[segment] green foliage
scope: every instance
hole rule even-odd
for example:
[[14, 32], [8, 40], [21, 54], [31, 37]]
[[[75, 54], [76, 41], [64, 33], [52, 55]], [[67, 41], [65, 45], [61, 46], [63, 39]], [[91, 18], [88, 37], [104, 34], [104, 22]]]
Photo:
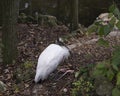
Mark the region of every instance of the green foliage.
[[112, 61], [112, 65], [114, 65], [115, 67], [115, 65], [119, 67], [120, 67], [120, 46], [116, 46], [118, 47], [115, 47], [115, 51], [113, 52]]
[[111, 20], [109, 22], [112, 27], [114, 27], [115, 21], [116, 23], [117, 18], [111, 13], [110, 15], [109, 13], [109, 19], [111, 15], [112, 16]]
[[98, 28], [97, 32], [99, 36], [103, 36], [104, 34], [104, 26], [98, 26]]
[[100, 25], [99, 27], [98, 25], [98, 30], [96, 31], [100, 37], [105, 36], [106, 36], [110, 33], [111, 29], [110, 25]]
[[108, 78], [108, 80], [112, 81], [114, 77], [115, 74], [113, 69], [112, 71], [112, 65], [111, 67], [110, 61], [102, 61], [104, 62], [99, 62], [96, 66], [93, 72], [93, 75], [94, 77], [103, 76]]
[[86, 80], [82, 77], [80, 77], [78, 81], [74, 82], [73, 85], [75, 88], [72, 89], [72, 95], [75, 96], [81, 96], [79, 95], [86, 96], [91, 96], [87, 93], [90, 93], [94, 87], [92, 83], [91, 82]]
[[94, 92], [93, 93], [94, 87], [92, 78], [87, 78], [90, 76], [91, 72], [90, 71], [93, 67], [95, 65], [91, 64], [89, 66], [80, 68], [80, 71], [76, 72], [75, 75], [75, 77], [78, 79], [74, 82], [73, 83], [72, 96], [92, 96]]
[[112, 13], [108, 13], [108, 20], [109, 20], [107, 24], [104, 20], [100, 19], [101, 20], [95, 20], [93, 24], [90, 26], [89, 26], [87, 30], [88, 34], [95, 32], [101, 37], [103, 36], [107, 36], [111, 31], [111, 29], [112, 31], [115, 25], [116, 27], [116, 23], [118, 20]]
[[89, 26], [87, 30], [89, 35], [91, 33], [92, 33], [97, 31], [98, 27], [96, 24], [93, 24]]
[[116, 82], [117, 80], [116, 85], [120, 86], [120, 72], [118, 72], [117, 75]]
[[110, 12], [114, 14], [116, 18], [117, 17], [120, 21], [120, 12], [116, 5], [117, 4], [112, 4], [114, 5], [110, 6], [109, 11]]
[[[119, 54], [120, 50], [119, 47], [116, 47], [113, 53], [113, 57], [111, 59], [100, 62], [99, 61], [96, 65], [92, 64], [89, 65], [85, 67], [80, 68], [80, 71], [76, 72], [74, 77], [78, 79], [73, 83], [72, 96], [99, 96], [97, 95], [102, 96], [111, 96], [112, 93], [112, 96], [119, 96], [120, 90], [120, 71], [119, 67], [120, 63], [118, 63], [120, 59], [119, 60], [120, 55]], [[113, 64], [114, 66], [116, 63], [116, 68], [114, 68]], [[117, 69], [119, 70], [116, 70]], [[95, 94], [92, 94], [93, 93]]]
[[[107, 96], [120, 96], [120, 46], [114, 46], [114, 51], [113, 51], [111, 59], [110, 59], [100, 62], [97, 63], [96, 66], [92, 66], [95, 68], [91, 68], [90, 66], [84, 68], [82, 67], [79, 72], [76, 72], [75, 77], [78, 78], [77, 81], [74, 82], [73, 85], [74, 86], [72, 92], [73, 96]], [[117, 5], [112, 5], [109, 9], [110, 13], [108, 15], [108, 20], [110, 20], [106, 23], [105, 21], [101, 19], [100, 20], [96, 20], [92, 25], [88, 27], [88, 33], [96, 32], [100, 37], [99, 41], [98, 39], [98, 44], [102, 45], [103, 46], [109, 46], [109, 42], [105, 40], [104, 39], [105, 35], [106, 37], [116, 26], [119, 30], [120, 28], [120, 12], [116, 6]], [[89, 93], [90, 91], [95, 93], [94, 94], [94, 95]], [[88, 81], [90, 85], [88, 86], [86, 86], [86, 85]], [[85, 89], [87, 90], [84, 90]]]
[[120, 96], [120, 89], [116, 88], [115, 87], [112, 91], [112, 96]]
[[[113, 56], [111, 60], [103, 61], [98, 63], [95, 67], [93, 71], [93, 75], [95, 79], [102, 76], [102, 78], [106, 78], [108, 81], [106, 82], [111, 82], [113, 86], [115, 89], [112, 89], [112, 93], [113, 95], [111, 96], [120, 96], [118, 95], [120, 91], [120, 68], [119, 70], [120, 64], [120, 48], [118, 47], [114, 49], [116, 50], [113, 52]], [[116, 87], [119, 86], [119, 87], [117, 90]], [[102, 86], [101, 83], [100, 85]], [[111, 92], [110, 90], [109, 92]], [[109, 94], [108, 96], [110, 96]]]
[[108, 69], [107, 73], [106, 74], [107, 78], [111, 81], [112, 81], [115, 75], [115, 74], [112, 69]]
[[106, 36], [116, 27], [120, 29], [120, 12], [116, 5], [114, 3], [111, 7], [110, 5], [109, 12], [110, 13], [106, 14], [105, 18], [107, 19], [107, 23], [104, 19], [104, 17], [99, 18], [96, 20], [94, 22], [91, 26], [88, 27], [87, 32], [90, 33], [95, 32], [101, 37]]
[[119, 28], [120, 30], [120, 21], [118, 21], [116, 25], [118, 29]]
[[102, 46], [108, 47], [109, 46], [109, 42], [108, 41], [103, 39], [104, 38], [100, 38], [98, 41], [98, 44]]
[[111, 63], [114, 70], [119, 71], [120, 63], [120, 46], [116, 46], [118, 47], [115, 47], [115, 51], [113, 53], [112, 59], [112, 63]]
[[[120, 69], [119, 70], [120, 66], [120, 46], [116, 46], [114, 51], [113, 54], [112, 58], [106, 61], [99, 62], [95, 67], [93, 71], [93, 75], [92, 76], [96, 79], [94, 80], [98, 82], [100, 80], [95, 80], [100, 77], [101, 78], [106, 78], [105, 83], [106, 81], [106, 84], [103, 84], [102, 86], [103, 79], [101, 83], [99, 82], [100, 85], [102, 89], [101, 90], [98, 86], [96, 89], [97, 94], [101, 95], [102, 94], [109, 96], [111, 95], [106, 95], [108, 94], [103, 91], [105, 91], [104, 88], [107, 83], [108, 82], [110, 83], [107, 86], [108, 86], [111, 82], [113, 86], [112, 93], [112, 96], [120, 96], [120, 87], [118, 89], [117, 86], [120, 86]], [[92, 26], [91, 31], [88, 27], [88, 32], [90, 31], [97, 32], [97, 34], [101, 37], [98, 41], [98, 45], [99, 44], [103, 46], [107, 46], [108, 48], [109, 42], [103, 39], [103, 37], [108, 35], [113, 29], [113, 28], [118, 27], [116, 28], [120, 29], [120, 13], [118, 9], [114, 3], [112, 6], [110, 6], [109, 10], [110, 12], [108, 16], [108, 21], [109, 19], [108, 23], [104, 23], [104, 21], [100, 20], [102, 19], [94, 21], [94, 26]], [[111, 92], [110, 89], [108, 93], [110, 93]], [[112, 88], [112, 86], [110, 87], [109, 85], [109, 88]], [[106, 88], [107, 91], [107, 87]]]

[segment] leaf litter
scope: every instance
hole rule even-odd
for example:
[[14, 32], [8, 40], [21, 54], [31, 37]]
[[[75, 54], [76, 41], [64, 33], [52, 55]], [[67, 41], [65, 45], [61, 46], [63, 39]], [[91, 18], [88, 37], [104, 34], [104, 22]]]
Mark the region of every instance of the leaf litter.
[[[50, 44], [55, 42], [55, 40], [59, 37], [63, 37], [69, 35], [70, 33], [69, 29], [65, 26], [63, 25], [54, 27], [38, 26], [31, 25], [31, 27], [28, 26], [24, 24], [19, 24], [18, 27], [18, 38], [19, 36], [18, 51], [19, 54], [16, 63], [11, 65], [6, 65], [6, 67], [3, 67], [1, 63], [0, 66], [0, 80], [4, 82], [7, 86], [7, 90], [4, 92], [0, 92], [0, 96], [36, 96], [36, 94], [39, 96], [70, 96], [71, 94], [72, 83], [75, 79], [75, 75], [73, 71], [73, 73], [69, 73], [62, 78], [56, 82], [56, 78], [58, 78], [63, 74], [62, 72], [58, 73], [56, 77], [52, 79], [52, 74], [51, 74], [45, 82], [41, 85], [41, 84], [36, 86], [36, 84], [32, 83], [34, 79], [36, 64], [37, 66], [37, 61], [38, 57], [40, 54], [44, 49], [46, 47]], [[63, 68], [73, 70], [76, 72], [80, 69], [80, 66], [86, 66], [89, 64], [93, 64], [99, 61], [105, 60], [106, 59], [111, 58], [111, 54], [113, 50], [112, 46], [120, 44], [120, 42], [116, 42], [116, 38], [107, 38], [110, 42], [110, 47], [97, 46], [99, 45], [97, 44], [85, 44], [79, 47], [79, 46], [73, 49], [72, 52], [70, 59], [69, 59], [62, 64], [60, 64], [55, 72], [53, 72], [54, 74], [56, 73]], [[86, 36], [80, 37], [79, 34], [70, 38], [65, 42], [68, 46], [68, 44], [73, 44], [79, 42], [83, 42], [91, 40], [93, 38], [94, 38], [98, 37], [94, 34], [90, 36]]]

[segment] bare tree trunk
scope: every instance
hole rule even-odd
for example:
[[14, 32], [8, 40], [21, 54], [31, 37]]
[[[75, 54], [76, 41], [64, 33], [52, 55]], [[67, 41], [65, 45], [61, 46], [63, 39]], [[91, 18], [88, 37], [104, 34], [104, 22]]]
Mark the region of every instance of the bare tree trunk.
[[3, 49], [2, 47], [3, 57], [3, 63], [6, 64], [12, 64], [15, 59], [16, 59], [17, 53], [17, 29], [16, 31], [17, 27], [16, 29], [17, 25], [17, 20], [19, 5], [19, 0], [2, 0], [3, 2], [4, 7], [3, 10], [3, 24], [2, 37]]
[[71, 3], [71, 21], [72, 19], [71, 25], [71, 29], [72, 31], [78, 29], [78, 0], [72, 0]]

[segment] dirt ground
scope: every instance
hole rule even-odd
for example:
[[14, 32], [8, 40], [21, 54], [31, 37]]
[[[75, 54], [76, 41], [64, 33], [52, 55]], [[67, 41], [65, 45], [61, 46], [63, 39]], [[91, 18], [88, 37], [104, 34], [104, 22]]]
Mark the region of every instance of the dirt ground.
[[[119, 45], [120, 43], [120, 38], [113, 37], [111, 38], [107, 38], [110, 42], [110, 46], [108, 47], [103, 47], [98, 45], [97, 43], [93, 44], [83, 44], [82, 46], [78, 46], [70, 51], [73, 53], [71, 54], [70, 58], [63, 63], [58, 66], [57, 70], [50, 75], [46, 81], [42, 84], [35, 84], [31, 82], [34, 80], [35, 70], [37, 63], [38, 56], [40, 55], [40, 54], [44, 49], [46, 47], [50, 44], [55, 42], [55, 40], [59, 37], [64, 37], [69, 35], [70, 34], [68, 28], [63, 25], [62, 26], [50, 27], [46, 27], [40, 26], [38, 27], [34, 25], [30, 25], [32, 26], [30, 27], [24, 24], [19, 24], [18, 27], [18, 37], [19, 35], [18, 51], [19, 55], [15, 64], [11, 65], [9, 65], [3, 68], [1, 64], [0, 67], [0, 80], [4, 82], [7, 86], [7, 90], [4, 94], [3, 96], [71, 96], [72, 82], [75, 81], [75, 76], [74, 78], [75, 72], [79, 71], [79, 68], [82, 66], [86, 66], [89, 64], [94, 64], [97, 62], [107, 59], [111, 57], [111, 53], [113, 50], [112, 46], [115, 45]], [[27, 61], [32, 61], [34, 65], [30, 72], [32, 73], [33, 71], [33, 74], [31, 78], [28, 78], [28, 81], [26, 81], [18, 84], [21, 86], [23, 85], [22, 89], [16, 88], [15, 87], [16, 84], [15, 79], [13, 73], [14, 75], [15, 70], [18, 66]], [[97, 37], [96, 35], [86, 36], [81, 37], [78, 33], [77, 35], [70, 38], [65, 41], [66, 45], [74, 44], [79, 42], [83, 43]], [[58, 71], [61, 70], [62, 69], [68, 70], [72, 70], [74, 71], [73, 73], [69, 73], [67, 74], [59, 80], [56, 80], [64, 73]], [[57, 72], [59, 73], [57, 75], [53, 75], [57, 73]], [[23, 72], [24, 74], [24, 69]], [[13, 87], [14, 85], [14, 89]]]

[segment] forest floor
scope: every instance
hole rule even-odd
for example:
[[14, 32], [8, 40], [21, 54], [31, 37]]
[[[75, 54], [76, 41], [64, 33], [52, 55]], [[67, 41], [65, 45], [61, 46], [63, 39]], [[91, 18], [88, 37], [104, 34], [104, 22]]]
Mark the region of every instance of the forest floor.
[[[114, 50], [112, 46], [115, 45], [120, 45], [120, 38], [112, 37], [113, 38], [108, 38], [106, 39], [110, 41], [110, 46], [108, 47], [100, 46], [96, 43], [92, 44], [84, 44], [84, 42], [88, 41], [94, 38], [96, 38], [99, 36], [92, 34], [94, 35], [86, 36], [80, 36], [79, 32], [78, 34], [69, 38], [65, 41], [66, 45], [74, 44], [80, 42], [84, 45], [75, 47], [72, 51], [72, 53], [69, 59], [62, 64], [60, 64], [54, 74], [58, 72], [58, 74], [56, 75], [50, 75], [46, 81], [42, 84], [37, 85], [32, 82], [34, 79], [37, 62], [38, 57], [43, 50], [50, 44], [55, 42], [55, 40], [59, 37], [64, 37], [69, 35], [70, 34], [68, 28], [63, 25], [62, 26], [50, 27], [39, 27], [32, 25], [30, 27], [24, 24], [19, 24], [18, 27], [18, 34], [19, 38], [18, 51], [19, 55], [16, 63], [11, 65], [6, 65], [8, 66], [4, 67], [1, 65], [0, 70], [0, 80], [4, 82], [7, 86], [7, 88], [6, 92], [0, 95], [1, 96], [71, 96], [72, 83], [76, 80], [75, 76], [75, 72], [79, 71], [80, 67], [82, 66], [86, 66], [89, 64], [94, 64], [97, 62], [105, 60], [109, 58], [111, 58], [111, 54], [113, 50]], [[58, 71], [62, 69], [69, 70], [73, 70], [73, 73], [69, 73], [67, 74], [59, 80], [56, 80], [64, 73]]]

